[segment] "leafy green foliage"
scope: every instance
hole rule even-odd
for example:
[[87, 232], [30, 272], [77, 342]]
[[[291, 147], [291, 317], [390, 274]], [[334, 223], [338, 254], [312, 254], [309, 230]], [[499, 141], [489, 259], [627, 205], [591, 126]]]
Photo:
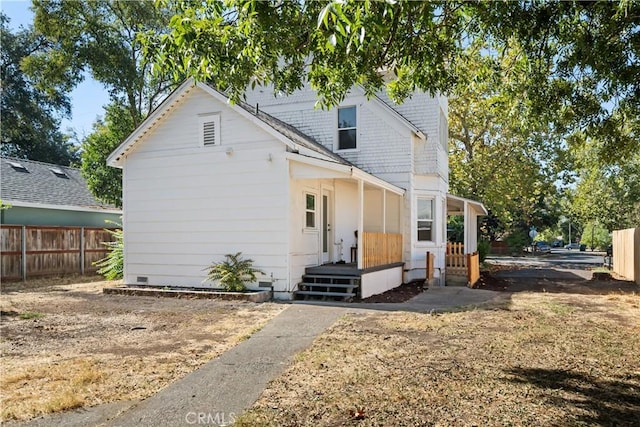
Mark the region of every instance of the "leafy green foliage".
[[142, 48], [137, 38], [138, 34], [148, 30], [159, 34], [165, 30], [170, 14], [166, 9], [157, 8], [153, 2], [136, 0], [131, 1], [99, 0], [89, 2], [77, 0], [34, 0], [35, 28], [52, 47], [39, 55], [32, 55], [24, 66], [43, 88], [59, 86], [73, 87], [84, 78], [83, 73], [88, 72], [93, 78], [107, 87], [113, 101], [125, 106], [134, 124], [138, 125], [175, 84], [166, 73], [151, 74], [152, 63], [142, 56]]
[[599, 140], [585, 138], [580, 148], [576, 148], [577, 167], [579, 180], [577, 186], [570, 193], [570, 208], [573, 216], [583, 223], [596, 222], [609, 231], [626, 228], [635, 227], [640, 223], [640, 151], [630, 158], [621, 158], [609, 164], [602, 164], [595, 160], [596, 153], [599, 149]]
[[[336, 105], [354, 85], [362, 85], [369, 95], [385, 87], [393, 100], [402, 101], [416, 89], [457, 95], [479, 76], [477, 71], [465, 69], [469, 46], [487, 41], [498, 47], [480, 51], [490, 61], [501, 56], [504, 48], [517, 44], [522, 62], [509, 70], [522, 79], [523, 85], [517, 96], [530, 104], [534, 114], [543, 117], [564, 133], [587, 130], [602, 137], [603, 145], [598, 155], [606, 160], [631, 153], [639, 146], [638, 139], [626, 137], [619, 127], [640, 115], [640, 81], [637, 77], [640, 54], [640, 3], [635, 1], [607, 2], [451, 2], [375, 1], [287, 2], [243, 0], [192, 2], [160, 0], [162, 7], [175, 10], [167, 32], [146, 31], [143, 42], [146, 54], [157, 59], [155, 70], [161, 73], [171, 69], [177, 75], [212, 81], [239, 100], [248, 85], [272, 84], [276, 92], [290, 93], [307, 81], [318, 91], [320, 106]], [[498, 76], [504, 69], [488, 70]], [[602, 108], [608, 102], [611, 108]]]
[[464, 242], [464, 217], [461, 215], [457, 215], [453, 216], [447, 216], [447, 240], [451, 242], [456, 242], [460, 243]]
[[[485, 236], [494, 239], [509, 231], [516, 229], [528, 230], [531, 225], [543, 227], [557, 222], [557, 192], [555, 184], [566, 164], [560, 136], [549, 130], [548, 125], [533, 113], [531, 104], [516, 94], [526, 87], [526, 80], [515, 71], [529, 66], [517, 47], [504, 48], [500, 57], [493, 60], [482, 56], [480, 52], [498, 47], [484, 43], [469, 47], [465, 63], [458, 66], [466, 74], [476, 73], [476, 78], [466, 86], [459, 96], [451, 99], [449, 104], [450, 190], [453, 194], [481, 200], [490, 212], [490, 218], [481, 227]], [[502, 70], [498, 76], [494, 70]]]
[[0, 129], [1, 151], [3, 155], [40, 161], [62, 165], [68, 165], [78, 160], [77, 148], [73, 144], [70, 136], [63, 133], [59, 130], [61, 118], [69, 114], [69, 102], [67, 97], [55, 88], [44, 90], [40, 88], [23, 71], [22, 64], [31, 57], [46, 51], [49, 47], [48, 43], [31, 29], [21, 29], [13, 34], [8, 27], [8, 18], [0, 13], [1, 45], [1, 74], [0, 108], [2, 112], [2, 125]]
[[585, 244], [587, 248], [604, 250], [611, 244], [612, 240], [612, 236], [608, 230], [596, 223], [589, 223], [584, 229], [580, 243]]
[[126, 107], [117, 103], [112, 103], [106, 107], [106, 112], [104, 120], [100, 120], [94, 124], [93, 131], [82, 141], [81, 167], [82, 173], [91, 192], [100, 200], [121, 207], [122, 203], [122, 170], [107, 166], [106, 159], [135, 128], [133, 120]]
[[484, 262], [489, 254], [490, 253], [491, 245], [489, 241], [484, 239], [478, 240], [478, 244], [477, 249], [478, 247], [479, 260], [480, 262]]
[[112, 229], [104, 229], [114, 237], [113, 241], [103, 243], [109, 250], [109, 251], [106, 257], [94, 263], [98, 268], [97, 273], [102, 275], [109, 280], [123, 279], [124, 265], [124, 247], [123, 232], [121, 224], [107, 221], [120, 228]]
[[226, 291], [242, 291], [246, 289], [246, 284], [256, 281], [256, 274], [264, 273], [257, 269], [253, 268], [253, 260], [249, 259], [243, 259], [241, 252], [234, 254], [226, 254], [224, 261], [213, 264], [208, 267], [208, 273], [205, 281], [210, 281], [219, 282]]
[[96, 198], [121, 207], [121, 171], [106, 166], [106, 158], [147, 116], [176, 85], [171, 71], [152, 73], [153, 63], [142, 55], [142, 47], [138, 39], [140, 32], [149, 31], [157, 34], [164, 32], [170, 16], [169, 10], [156, 7], [153, 2], [137, 0], [127, 1], [105, 0], [88, 1], [70, 0], [34, 0], [35, 28], [51, 46], [49, 50], [30, 57], [24, 65], [40, 86], [47, 88], [65, 85], [70, 88], [82, 80], [86, 72], [107, 87], [110, 93], [111, 103], [106, 108], [105, 118], [94, 125], [93, 132], [82, 141], [82, 171], [90, 189]]
[[505, 239], [510, 250], [517, 253], [521, 251], [526, 246], [531, 245], [531, 240], [528, 235], [526, 231], [520, 229], [516, 229], [509, 233], [509, 234]]

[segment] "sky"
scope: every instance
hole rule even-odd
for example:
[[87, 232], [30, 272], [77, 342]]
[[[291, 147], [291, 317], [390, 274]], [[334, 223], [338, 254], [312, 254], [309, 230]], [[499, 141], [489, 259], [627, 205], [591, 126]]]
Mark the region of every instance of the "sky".
[[[104, 113], [103, 106], [109, 103], [108, 91], [99, 83], [94, 80], [89, 76], [85, 76], [85, 80], [77, 86], [70, 96], [72, 107], [72, 115], [70, 120], [64, 119], [61, 124], [62, 131], [72, 127], [80, 140], [91, 132], [92, 126], [97, 117], [102, 117]], [[11, 19], [9, 26], [13, 32], [21, 26], [27, 27], [33, 23], [33, 14], [30, 9], [31, 4], [31, 0], [0, 0], [0, 10]]]

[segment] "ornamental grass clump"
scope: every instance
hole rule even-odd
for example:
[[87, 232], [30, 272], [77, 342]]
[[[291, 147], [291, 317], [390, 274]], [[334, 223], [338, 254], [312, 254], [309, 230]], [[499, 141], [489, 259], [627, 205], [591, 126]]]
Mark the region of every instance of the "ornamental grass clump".
[[242, 259], [242, 252], [234, 254], [225, 254], [225, 261], [213, 264], [208, 267], [208, 273], [205, 282], [210, 281], [219, 282], [222, 287], [225, 291], [240, 292], [246, 290], [246, 284], [256, 281], [256, 274], [263, 274], [262, 271], [253, 267], [253, 260], [249, 259]]
[[107, 222], [120, 227], [115, 229], [104, 229], [114, 237], [114, 241], [102, 242], [102, 244], [108, 247], [109, 251], [106, 257], [93, 263], [98, 267], [97, 273], [103, 275], [108, 280], [117, 280], [123, 278], [124, 262], [124, 249], [123, 232], [121, 224], [107, 220]]

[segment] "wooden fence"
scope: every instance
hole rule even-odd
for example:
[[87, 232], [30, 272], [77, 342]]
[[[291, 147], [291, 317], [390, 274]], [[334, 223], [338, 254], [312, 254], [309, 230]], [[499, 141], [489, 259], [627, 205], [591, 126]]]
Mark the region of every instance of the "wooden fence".
[[94, 273], [97, 269], [93, 264], [97, 260], [104, 258], [108, 250], [101, 242], [113, 241], [113, 236], [103, 228], [80, 227], [23, 226], [1, 225], [0, 230], [0, 280], [24, 280], [28, 278], [53, 275]]
[[480, 269], [479, 254], [477, 251], [472, 254], [467, 254], [467, 278], [468, 282], [467, 285], [473, 288], [480, 278]]
[[426, 261], [426, 277], [425, 279], [427, 283], [434, 278], [434, 274], [435, 268], [434, 269], [435, 258], [435, 254], [430, 252], [426, 252], [425, 263]]
[[362, 269], [399, 262], [402, 262], [402, 235], [393, 233], [378, 233], [364, 232], [362, 237], [363, 251], [363, 265], [358, 268], [364, 268]]
[[464, 245], [461, 243], [456, 243], [448, 242], [446, 250], [445, 261], [446, 273], [452, 275], [467, 276], [467, 258], [464, 252]]
[[614, 230], [612, 241], [613, 247], [613, 270], [616, 274], [640, 284], [640, 227], [631, 229], [619, 230]]
[[468, 287], [473, 287], [480, 277], [479, 256], [477, 251], [471, 254], [464, 254], [464, 245], [461, 243], [453, 243], [449, 242], [448, 241], [445, 258], [446, 275], [466, 277]]

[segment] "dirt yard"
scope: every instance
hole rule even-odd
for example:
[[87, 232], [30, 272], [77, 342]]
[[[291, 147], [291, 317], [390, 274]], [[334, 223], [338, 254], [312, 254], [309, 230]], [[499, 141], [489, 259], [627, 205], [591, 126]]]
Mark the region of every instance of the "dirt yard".
[[3, 284], [0, 306], [1, 311], [0, 330], [0, 404], [2, 420], [28, 419], [42, 414], [114, 401], [140, 399], [151, 395], [248, 337], [283, 309], [282, 305], [224, 302], [202, 300], [104, 295], [102, 289], [117, 283], [98, 281], [77, 284], [69, 280], [41, 280], [26, 284]]
[[504, 304], [474, 310], [440, 314], [424, 314], [400, 312], [370, 312], [346, 316], [315, 341], [310, 349], [298, 355], [296, 362], [282, 375], [271, 383], [254, 406], [237, 421], [238, 426], [429, 426], [584, 425], [637, 426], [640, 422], [640, 295], [633, 292], [615, 292], [601, 295], [531, 292], [505, 294]]

